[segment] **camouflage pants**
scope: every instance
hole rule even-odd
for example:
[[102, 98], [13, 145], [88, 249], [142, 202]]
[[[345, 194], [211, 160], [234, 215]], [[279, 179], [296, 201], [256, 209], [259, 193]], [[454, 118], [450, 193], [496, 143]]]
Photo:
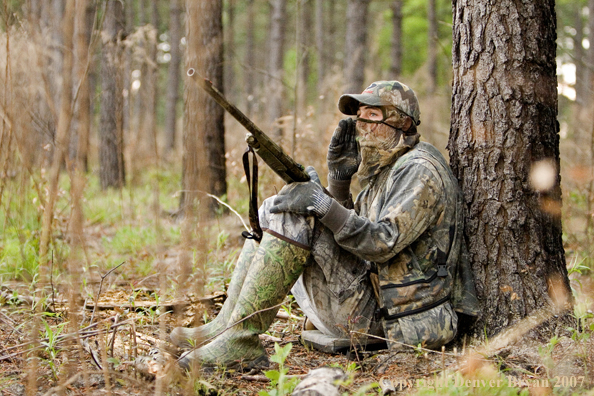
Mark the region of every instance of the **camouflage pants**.
[[310, 259], [303, 273], [292, 289], [292, 293], [304, 313], [316, 328], [326, 335], [340, 338], [347, 337], [350, 330], [382, 336], [397, 342], [388, 343], [391, 349], [398, 346], [403, 342], [410, 345], [416, 345], [423, 342], [430, 347], [439, 347], [455, 337], [457, 318], [449, 302], [420, 313], [391, 321], [383, 321], [378, 314], [378, 306], [373, 288], [368, 275], [366, 263], [362, 259], [343, 249], [335, 242], [333, 234], [313, 217], [305, 217], [289, 213], [271, 214], [269, 210], [274, 197], [264, 200], [259, 212], [261, 226], [269, 233], [311, 249]]

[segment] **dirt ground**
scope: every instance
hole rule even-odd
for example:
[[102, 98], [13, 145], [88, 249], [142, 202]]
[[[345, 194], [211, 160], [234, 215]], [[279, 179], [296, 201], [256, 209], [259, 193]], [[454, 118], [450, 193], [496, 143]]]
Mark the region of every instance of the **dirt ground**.
[[[180, 351], [167, 342], [167, 334], [177, 325], [200, 324], [215, 317], [225, 298], [223, 291], [200, 299], [189, 293], [171, 301], [156, 301], [150, 281], [136, 287], [134, 282], [129, 280], [111, 286], [101, 293], [98, 306], [93, 316], [93, 302], [89, 300], [80, 315], [85, 324], [79, 339], [64, 337], [69, 331], [62, 295], [57, 291], [44, 307], [45, 314], [32, 315], [31, 303], [23, 300], [31, 294], [19, 284], [3, 285], [0, 312], [0, 395], [42, 394], [85, 395], [140, 395], [153, 394], [250, 395], [271, 387], [269, 380], [260, 372], [243, 373], [219, 370], [212, 373], [195, 375], [182, 373], [174, 362]], [[591, 388], [593, 351], [590, 333], [585, 331], [569, 332], [547, 342], [531, 342], [523, 335], [514, 343], [505, 343], [491, 349], [486, 345], [497, 344], [496, 340], [478, 343], [462, 337], [442, 351], [429, 351], [418, 348], [404, 348], [399, 352], [377, 351], [332, 355], [305, 348], [299, 341], [303, 321], [298, 307], [288, 299], [263, 342], [269, 355], [273, 355], [275, 342], [282, 346], [291, 343], [293, 347], [285, 363], [289, 376], [304, 377], [311, 369], [328, 366], [339, 367], [351, 374], [351, 380], [341, 391], [352, 395], [366, 385], [379, 383], [386, 389], [390, 382], [399, 394], [431, 392], [446, 394], [456, 389], [472, 394], [507, 394], [503, 393], [487, 393], [487, 389], [502, 390], [512, 386], [512, 395], [525, 388], [532, 394], [563, 394]], [[28, 343], [36, 325], [40, 336], [33, 344]], [[381, 394], [381, 388], [373, 388], [364, 394]], [[140, 372], [165, 373], [156, 378]], [[37, 392], [25, 392], [35, 384]], [[134, 362], [145, 361], [144, 367]], [[273, 362], [270, 369], [277, 369]]]

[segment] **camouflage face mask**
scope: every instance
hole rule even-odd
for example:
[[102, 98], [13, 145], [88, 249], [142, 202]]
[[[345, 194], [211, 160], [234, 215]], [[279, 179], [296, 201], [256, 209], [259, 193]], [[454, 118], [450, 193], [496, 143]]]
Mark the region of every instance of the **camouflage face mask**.
[[[384, 117], [385, 120], [391, 122], [396, 125], [389, 124], [386, 122], [374, 121], [370, 123], [361, 119], [357, 119], [363, 123], [358, 122], [356, 126], [361, 153], [361, 162], [357, 173], [361, 187], [365, 188], [373, 177], [380, 173], [383, 169], [392, 164], [401, 156], [417, 144], [420, 139], [420, 135], [415, 131], [407, 134], [395, 125], [401, 126], [402, 122], [396, 124], [394, 119]], [[381, 128], [390, 128], [390, 131], [378, 131], [370, 132], [366, 124], [375, 124], [380, 124]], [[386, 138], [378, 138], [377, 135], [384, 135], [380, 132], [385, 132]]]

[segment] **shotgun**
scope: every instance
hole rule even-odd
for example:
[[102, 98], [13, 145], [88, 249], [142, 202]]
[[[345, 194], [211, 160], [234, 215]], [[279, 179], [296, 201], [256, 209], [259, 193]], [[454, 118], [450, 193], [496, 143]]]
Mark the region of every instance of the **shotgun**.
[[303, 166], [295, 161], [283, 151], [281, 147], [272, 140], [243, 113], [237, 107], [230, 103], [218, 89], [214, 87], [211, 81], [198, 75], [198, 73], [194, 68], [190, 68], [187, 72], [188, 76], [193, 78], [203, 90], [207, 92], [217, 103], [227, 111], [242, 125], [249, 131], [246, 137], [246, 143], [261, 157], [264, 162], [288, 184], [295, 182], [302, 182], [310, 180], [309, 176], [305, 171]]

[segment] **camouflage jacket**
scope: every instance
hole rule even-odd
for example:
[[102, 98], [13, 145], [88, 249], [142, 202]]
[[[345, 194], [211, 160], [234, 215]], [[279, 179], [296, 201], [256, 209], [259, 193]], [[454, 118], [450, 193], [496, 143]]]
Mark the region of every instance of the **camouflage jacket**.
[[473, 316], [479, 313], [474, 288], [474, 284], [468, 263], [463, 254], [461, 195], [457, 182], [441, 153], [432, 145], [421, 142], [372, 179], [357, 197], [352, 211], [341, 211], [342, 218], [330, 226], [334, 233], [335, 240], [342, 248], [371, 263], [377, 270], [376, 290], [384, 318], [389, 320], [424, 311], [450, 300], [456, 310]]

